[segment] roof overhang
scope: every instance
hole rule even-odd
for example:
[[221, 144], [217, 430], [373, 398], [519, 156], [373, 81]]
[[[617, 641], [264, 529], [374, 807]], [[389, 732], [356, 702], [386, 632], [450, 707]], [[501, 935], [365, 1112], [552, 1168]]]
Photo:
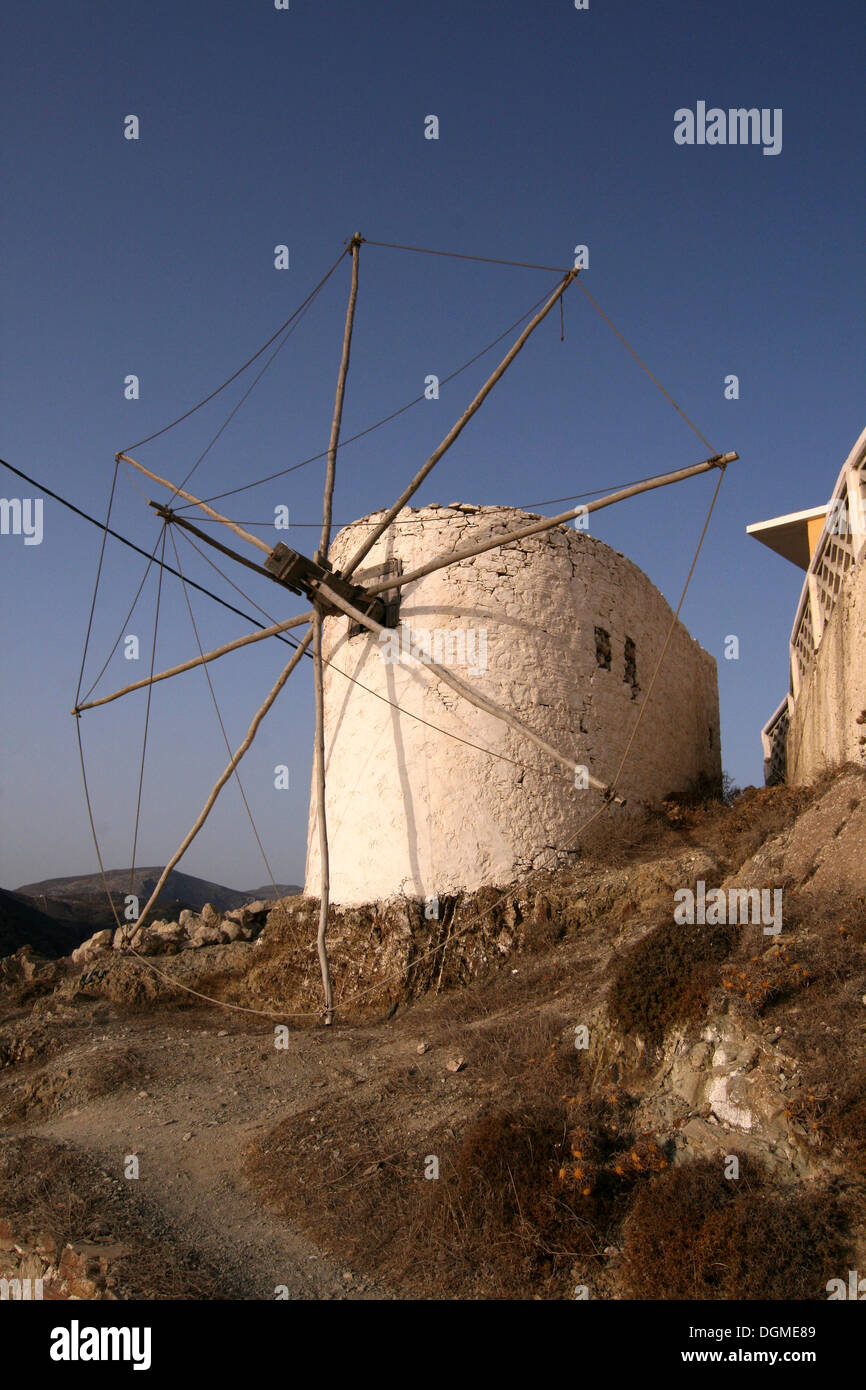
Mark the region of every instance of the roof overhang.
[[826, 503], [821, 506], [782, 516], [747, 526], [747, 533], [803, 570], [808, 570], [814, 547], [822, 530], [828, 507]]

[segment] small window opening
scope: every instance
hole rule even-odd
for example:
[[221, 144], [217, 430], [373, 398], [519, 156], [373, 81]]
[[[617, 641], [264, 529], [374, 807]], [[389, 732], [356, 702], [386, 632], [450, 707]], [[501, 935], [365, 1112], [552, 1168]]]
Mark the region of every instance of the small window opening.
[[596, 649], [596, 659], [597, 663], [601, 668], [611, 670], [611, 653], [610, 634], [603, 628], [596, 626], [594, 630]]
[[640, 688], [638, 683], [636, 665], [636, 645], [633, 639], [626, 637], [624, 647], [624, 681], [631, 685], [633, 692], [637, 692]]

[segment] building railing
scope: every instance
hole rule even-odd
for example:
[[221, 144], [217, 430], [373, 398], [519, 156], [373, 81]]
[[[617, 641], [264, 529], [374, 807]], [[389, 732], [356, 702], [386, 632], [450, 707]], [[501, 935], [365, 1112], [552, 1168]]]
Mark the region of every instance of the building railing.
[[810, 561], [796, 613], [789, 646], [790, 667], [789, 693], [761, 731], [764, 752], [765, 780], [785, 780], [785, 742], [793, 707], [809, 675], [823, 636], [848, 573], [863, 557], [866, 546], [866, 433], [864, 429], [841, 471], [828, 505], [824, 526]]
[[762, 730], [762, 741], [764, 757], [764, 780], [766, 785], [770, 786], [786, 782], [786, 762], [787, 736], [790, 720], [789, 696], [786, 696]]

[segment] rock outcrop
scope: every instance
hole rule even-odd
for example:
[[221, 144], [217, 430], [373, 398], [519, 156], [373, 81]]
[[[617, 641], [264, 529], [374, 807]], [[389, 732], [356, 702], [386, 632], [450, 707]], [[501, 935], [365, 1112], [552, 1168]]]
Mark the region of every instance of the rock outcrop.
[[71, 958], [74, 965], [88, 965], [106, 952], [129, 949], [141, 956], [172, 956], [184, 950], [229, 944], [240, 940], [248, 942], [254, 940], [263, 928], [271, 905], [261, 899], [231, 910], [223, 916], [208, 902], [199, 914], [187, 909], [180, 912], [178, 921], [156, 919], [141, 925], [131, 923], [113, 930], [102, 930], [93, 935], [73, 952]]

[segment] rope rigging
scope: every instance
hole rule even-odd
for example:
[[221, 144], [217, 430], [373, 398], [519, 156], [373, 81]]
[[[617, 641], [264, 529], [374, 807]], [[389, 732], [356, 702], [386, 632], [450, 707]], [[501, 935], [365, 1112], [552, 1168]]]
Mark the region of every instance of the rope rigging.
[[[144, 724], [133, 836], [130, 873], [130, 892], [132, 892], [134, 880], [134, 871], [140, 823], [142, 798], [153, 686], [151, 683], [148, 688], [145, 710]], [[150, 661], [150, 677], [154, 674], [163, 578], [164, 571], [161, 567], [158, 572], [157, 590]], [[167, 527], [163, 525], [161, 533], [161, 559], [164, 555]]]
[[[323, 672], [327, 665], [365, 691], [369, 688], [324, 656], [322, 648], [323, 617], [329, 613], [343, 611], [373, 632], [382, 632], [378, 623], [347, 600], [345, 587], [351, 576], [396, 518], [478, 409], [539, 324], [557, 304], [560, 310], [561, 337], [564, 341], [563, 295], [578, 276], [578, 269], [566, 270], [555, 267], [368, 240], [356, 233], [311, 292], [265, 344], [218, 387], [176, 419], [115, 455], [115, 466], [105, 523], [100, 522], [45, 488], [46, 492], [101, 529], [102, 537], [77, 687], [74, 710], [84, 789], [93, 840], [105, 888], [118, 924], [117, 912], [109, 892], [96, 832], [85, 764], [80, 725], [81, 711], [147, 685], [147, 695], [133, 839], [131, 877], [132, 884], [139, 831], [153, 684], [200, 664], [203, 669], [230, 761], [213, 788], [193, 826], [166, 865], [144, 908], [135, 919], [139, 925], [145, 922], [173, 868], [199, 832], [225, 783], [234, 776], [275, 894], [277, 886], [238, 773], [238, 765], [254, 739], [260, 725], [303, 655], [313, 660], [316, 703], [316, 726], [314, 772], [314, 794], [316, 799], [321, 873], [318, 948], [325, 1002], [324, 1009], [325, 1023], [331, 1022], [334, 1007], [325, 942], [329, 903], [328, 842], [325, 814], [325, 766]], [[426, 398], [424, 393], [356, 434], [340, 440], [340, 425], [358, 281], [359, 249], [364, 244], [383, 248], [533, 270], [554, 271], [562, 277], [553, 291], [547, 293], [488, 345], [443, 380], [443, 384], [459, 376], [523, 323], [530, 319], [502, 361], [454, 425], [394, 503], [377, 519], [366, 522], [371, 530], [340, 572], [328, 580], [327, 554], [331, 536], [335, 467], [340, 449], [389, 423]], [[339, 264], [347, 254], [352, 256], [353, 274], [329, 449], [275, 473], [203, 499], [185, 491], [185, 486], [254, 390]], [[230, 519], [213, 510], [209, 503], [262, 485], [324, 458], [328, 458], [320, 541], [313, 563], [313, 586], [300, 589], [312, 597], [312, 612], [281, 624], [272, 621], [269, 628], [185, 576], [175, 538], [176, 526], [195, 552], [205, 559], [246, 601], [267, 618], [265, 610], [241, 590], [193, 541], [188, 531], [233, 559], [299, 592], [288, 578], [289, 571], [271, 572], [225, 546], [179, 515], [192, 506], [209, 514], [206, 519], [227, 526], [248, 543], [268, 553], [271, 566], [271, 547]], [[125, 622], [136, 608], [152, 565], [158, 566], [158, 581], [149, 677], [99, 700], [85, 704], [98, 685], [119, 645], [119, 637], [83, 700], [81, 693], [108, 535], [115, 537], [146, 558], [148, 563]], [[273, 635], [293, 647], [293, 654], [252, 721], [245, 737], [233, 754], [207, 665], [227, 651]], [[718, 454], [596, 302], [580, 284], [581, 291], [688, 426], [711, 451], [712, 458], [677, 472], [638, 480], [607, 499], [603, 498], [591, 510], [654, 486], [660, 486], [715, 466], [720, 474], [690, 568], [649, 685], [640, 705], [613, 780], [608, 786], [590, 777], [590, 786], [603, 793], [601, 803], [556, 853], [567, 850], [617, 797], [617, 785], [633, 745], [674, 632], [711, 519], [728, 461], [738, 457], [734, 454]], [[168, 482], [130, 456], [131, 451], [158, 439], [214, 399], [274, 345], [273, 350], [180, 483]], [[121, 462], [148, 476], [171, 492], [168, 505], [151, 504], [163, 521], [160, 533], [151, 555], [111, 529], [109, 524], [115, 497], [118, 472]], [[170, 573], [180, 579], [198, 651], [198, 658], [164, 672], [156, 672], [156, 650], [163, 574]], [[254, 624], [257, 632], [208, 653], [204, 652], [187, 588], [188, 584]], [[434, 663], [426, 662], [440, 679], [446, 679], [463, 699], [519, 730], [555, 760], [574, 772], [574, 760], [559, 753], [510, 712]], [[449, 566], [464, 556], [483, 553], [485, 549], [496, 548], [560, 524], [575, 513], [565, 513], [523, 530], [498, 535], [492, 540], [437, 559], [395, 581], [384, 581], [362, 592], [371, 595], [400, 583], [407, 583], [435, 569]], [[445, 728], [436, 730], [491, 757], [539, 774], [563, 778], [564, 773], [526, 764], [466, 739]], [[268, 1018], [321, 1018], [323, 1012], [273, 1013], [212, 1000], [222, 1006]], [[300, 643], [286, 637], [284, 631], [271, 631], [275, 627], [282, 629], [309, 621], [313, 624]], [[438, 727], [377, 692], [368, 690], [388, 705], [434, 730]], [[494, 903], [453, 934], [449, 931], [447, 944], [470, 930], [494, 909]], [[344, 1005], [379, 990], [386, 981], [382, 979], [374, 985], [340, 998], [337, 1003]], [[169, 527], [176, 568], [165, 563], [166, 533]], [[170, 978], [132, 949], [130, 953], [164, 979]], [[581, 497], [596, 497], [602, 489], [552, 501], [573, 501]], [[173, 981], [176, 986], [205, 1000], [209, 997]], [[543, 871], [539, 867], [525, 875], [524, 883]], [[299, 560], [295, 553], [279, 546], [272, 554], [282, 551]], [[443, 948], [439, 942], [427, 955], [434, 955]], [[185, 505], [171, 506], [177, 498], [183, 498]], [[312, 523], [292, 523], [299, 526], [312, 526]], [[260, 526], [267, 523], [253, 522], [246, 524]], [[532, 506], [544, 506], [552, 503], [537, 503]]]
[[347, 253], [347, 250], [343, 250], [322, 278], [307, 297], [264, 344], [218, 387], [176, 419], [142, 439], [128, 446], [119, 452], [129, 452], [133, 449], [139, 448], [164, 434], [187, 419], [216, 397], [266, 351], [307, 307], [323, 287]]
[[[461, 375], [512, 333], [519, 325], [539, 308], [547, 296], [543, 295], [530, 308], [486, 345], [455, 370], [440, 379], [440, 387], [446, 385]], [[202, 500], [211, 502], [249, 490], [301, 469], [328, 456], [326, 449], [299, 462], [254, 481], [210, 496]], [[426, 400], [423, 392], [405, 404], [355, 434], [342, 439], [337, 444], [338, 451], [383, 427]], [[322, 522], [315, 522], [316, 529], [320, 528]]]

